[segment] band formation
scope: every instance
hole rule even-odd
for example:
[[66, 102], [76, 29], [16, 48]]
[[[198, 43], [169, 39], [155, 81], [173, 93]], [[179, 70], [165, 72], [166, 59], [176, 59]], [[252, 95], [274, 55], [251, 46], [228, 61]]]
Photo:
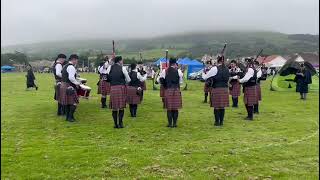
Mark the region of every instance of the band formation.
[[[230, 65], [226, 66], [224, 56], [220, 54], [215, 61], [211, 60], [206, 62], [206, 66], [203, 71], [202, 77], [205, 81], [204, 88], [204, 103], [208, 103], [208, 97], [210, 94], [209, 101], [210, 107], [214, 108], [214, 126], [223, 126], [225, 112], [225, 108], [229, 106], [229, 94], [232, 98], [232, 108], [238, 108], [238, 98], [241, 93], [241, 86], [243, 87], [244, 101], [247, 113], [246, 120], [253, 120], [254, 114], [259, 112], [259, 102], [262, 100], [261, 95], [260, 81], [267, 78], [266, 68], [252, 58], [247, 59], [245, 69], [239, 67], [236, 61], [231, 61]], [[109, 107], [112, 111], [112, 117], [114, 121], [114, 128], [123, 128], [124, 110], [129, 104], [130, 114], [133, 118], [137, 116], [138, 105], [143, 101], [143, 95], [146, 88], [146, 83], [147, 75], [143, 68], [142, 63], [134, 64], [130, 64], [130, 73], [123, 65], [123, 60], [121, 56], [115, 56], [109, 60], [108, 56], [100, 63], [99, 70], [98, 92], [101, 96], [101, 108], [105, 108]], [[55, 89], [54, 98], [58, 104], [57, 116], [64, 115], [69, 122], [74, 122], [75, 118], [74, 114], [79, 103], [79, 96], [88, 97], [91, 88], [85, 85], [86, 80], [77, 76], [77, 72], [75, 67], [79, 59], [77, 55], [73, 54], [68, 58], [63, 54], [59, 54], [54, 64], [53, 71], [55, 79]], [[167, 110], [168, 127], [176, 128], [177, 126], [179, 111], [182, 107], [182, 98], [180, 89], [180, 85], [183, 81], [183, 73], [179, 68], [175, 58], [170, 58], [168, 66], [162, 70], [156, 80], [156, 83], [160, 84], [160, 95], [163, 104], [163, 108]], [[110, 96], [109, 101], [107, 105], [107, 97]]]

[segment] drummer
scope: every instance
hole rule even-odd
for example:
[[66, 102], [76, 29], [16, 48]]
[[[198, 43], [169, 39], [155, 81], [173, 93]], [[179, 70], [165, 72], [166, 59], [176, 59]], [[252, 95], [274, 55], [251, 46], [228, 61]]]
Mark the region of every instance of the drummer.
[[60, 96], [62, 105], [64, 105], [66, 110], [66, 120], [70, 122], [75, 122], [74, 113], [79, 102], [78, 96], [76, 91], [79, 87], [80, 83], [76, 80], [76, 70], [75, 66], [77, 65], [79, 57], [75, 54], [71, 54], [73, 55], [70, 55], [68, 64], [65, 65], [62, 70], [62, 83], [60, 89]]

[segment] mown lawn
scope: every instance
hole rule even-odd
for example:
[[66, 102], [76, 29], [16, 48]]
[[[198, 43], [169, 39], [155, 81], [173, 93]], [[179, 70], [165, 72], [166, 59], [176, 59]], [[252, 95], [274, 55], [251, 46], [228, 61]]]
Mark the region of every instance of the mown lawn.
[[138, 117], [134, 120], [130, 118], [127, 109], [125, 116], [125, 129], [114, 129], [110, 110], [100, 108], [100, 100], [96, 93], [97, 74], [82, 74], [92, 88], [91, 99], [87, 100], [81, 99], [80, 105], [76, 113], [77, 122], [73, 123], [66, 122], [63, 117], [56, 117], [56, 104], [53, 100], [53, 79], [52, 74], [35, 74], [40, 88], [36, 91], [25, 91], [25, 73], [1, 74], [1, 179], [110, 179], [114, 178], [125, 179], [268, 179], [318, 179], [319, 173], [319, 97], [318, 92], [309, 93], [307, 101], [299, 100], [299, 94], [292, 92], [285, 92], [269, 91], [270, 81], [263, 82], [263, 101], [260, 106], [260, 114], [251, 122], [243, 120], [246, 114], [242, 101], [238, 109], [227, 108], [224, 127], [220, 128], [213, 127], [213, 111], [207, 104], [203, 104], [203, 83], [196, 81], [189, 81], [189, 90], [183, 92], [183, 108], [180, 112], [179, 117], [178, 128], [174, 129], [166, 128], [166, 114], [161, 105], [158, 91], [151, 90], [151, 81], [148, 82], [148, 87], [143, 104], [138, 108]]

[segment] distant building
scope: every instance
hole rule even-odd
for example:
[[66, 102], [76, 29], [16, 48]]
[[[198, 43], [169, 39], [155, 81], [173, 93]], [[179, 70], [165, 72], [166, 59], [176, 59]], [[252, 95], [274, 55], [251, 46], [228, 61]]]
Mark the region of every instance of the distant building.
[[287, 60], [283, 57], [279, 55], [269, 55], [271, 56], [264, 57], [260, 57], [256, 60], [260, 62], [258, 63], [262, 63], [266, 65], [267, 67], [278, 68], [282, 67], [286, 62]]
[[311, 64], [315, 67], [319, 67], [319, 57], [318, 53], [310, 52], [304, 52], [302, 53], [297, 54], [299, 53], [297, 53], [292, 56], [288, 59], [288, 61], [305, 62], [309, 62]]

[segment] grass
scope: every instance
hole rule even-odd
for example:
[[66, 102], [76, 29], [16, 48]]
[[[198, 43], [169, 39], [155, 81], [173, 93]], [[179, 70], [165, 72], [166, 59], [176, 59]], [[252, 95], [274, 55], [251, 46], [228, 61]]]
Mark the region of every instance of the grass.
[[1, 174], [1, 179], [269, 179], [318, 179], [319, 173], [319, 97], [318, 92], [310, 92], [307, 101], [301, 101], [298, 94], [294, 92], [285, 92], [269, 91], [270, 81], [262, 82], [263, 100], [260, 106], [260, 113], [253, 122], [244, 121], [245, 109], [241, 100], [239, 109], [227, 108], [224, 127], [218, 128], [213, 127], [213, 111], [207, 104], [203, 104], [203, 83], [196, 81], [189, 81], [188, 90], [183, 92], [183, 107], [179, 115], [178, 128], [174, 129], [166, 128], [166, 113], [161, 107], [159, 92], [151, 90], [151, 82], [149, 81], [143, 104], [138, 108], [138, 117], [134, 120], [128, 117], [128, 108], [125, 113], [125, 129], [114, 129], [110, 110], [100, 108], [99, 99], [96, 93], [97, 74], [81, 74], [88, 79], [88, 85], [92, 88], [91, 99], [87, 100], [82, 99], [76, 113], [77, 123], [68, 123], [61, 117], [56, 117], [56, 104], [53, 100], [53, 78], [51, 74], [36, 74], [39, 86], [39, 91], [25, 91], [25, 76], [21, 73], [1, 74]]
[[[296, 83], [292, 81], [285, 81], [290, 79], [293, 80], [295, 76], [295, 75], [282, 76], [276, 75], [273, 80], [272, 83], [272, 88], [277, 91], [288, 91], [295, 92], [296, 90]], [[319, 77], [315, 75], [316, 76], [312, 76], [312, 84], [309, 85], [309, 91], [314, 92], [319, 92]], [[292, 88], [287, 88], [289, 87], [289, 83], [290, 84]]]

